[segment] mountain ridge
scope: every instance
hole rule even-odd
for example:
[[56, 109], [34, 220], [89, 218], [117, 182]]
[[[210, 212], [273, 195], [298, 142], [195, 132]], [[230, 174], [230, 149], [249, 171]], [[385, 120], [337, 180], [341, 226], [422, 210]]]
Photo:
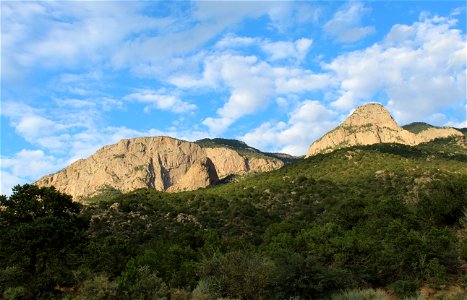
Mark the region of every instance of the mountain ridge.
[[88, 158], [78, 160], [56, 173], [44, 176], [34, 183], [39, 186], [54, 186], [60, 191], [70, 194], [76, 199], [93, 195], [103, 188], [110, 188], [125, 192], [141, 188], [152, 188], [160, 191], [175, 192], [192, 190], [209, 186], [228, 176], [256, 172], [266, 172], [282, 167], [285, 163], [276, 158], [261, 154], [257, 157], [246, 157], [232, 148], [222, 147], [202, 147], [195, 143], [165, 136], [158, 137], [142, 137], [130, 139], [124, 139], [115, 144], [104, 146]]
[[[452, 136], [464, 137], [464, 136], [459, 130], [448, 127], [435, 127], [428, 124], [422, 128], [422, 126], [417, 126], [418, 132], [414, 133], [398, 125], [385, 107], [377, 103], [368, 103], [356, 108], [353, 113], [338, 126], [314, 142], [309, 148], [306, 157], [309, 157], [321, 153], [331, 152], [336, 149], [359, 145], [368, 145], [380, 143], [398, 143], [413, 146], [439, 138], [444, 138]], [[414, 130], [415, 125], [407, 128]]]

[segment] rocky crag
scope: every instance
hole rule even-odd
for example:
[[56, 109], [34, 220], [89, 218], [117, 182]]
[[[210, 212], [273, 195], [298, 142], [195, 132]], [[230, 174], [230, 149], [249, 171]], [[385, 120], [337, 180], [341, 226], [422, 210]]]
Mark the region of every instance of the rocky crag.
[[408, 131], [397, 124], [384, 106], [376, 103], [370, 103], [359, 107], [340, 125], [313, 143], [308, 150], [306, 157], [310, 157], [319, 153], [327, 153], [337, 149], [347, 147], [359, 145], [368, 145], [380, 143], [398, 143], [412, 146], [431, 141], [438, 138], [444, 138], [454, 136], [462, 138], [464, 136], [462, 132], [453, 128], [443, 127], [425, 126], [422, 131], [414, 132]]
[[230, 175], [239, 174], [270, 171], [281, 167], [285, 164], [280, 160], [269, 156], [247, 157], [239, 153], [233, 149], [221, 147], [202, 147], [197, 144], [168, 137], [142, 137], [144, 138], [125, 139], [113, 145], [105, 146], [88, 158], [79, 160], [57, 173], [45, 176], [38, 180], [35, 184], [39, 186], [54, 186], [60, 191], [72, 195], [74, 199], [91, 196], [106, 188], [110, 188], [125, 192], [131, 191], [139, 188], [153, 188], [160, 191], [175, 192], [193, 190], [209, 186]]

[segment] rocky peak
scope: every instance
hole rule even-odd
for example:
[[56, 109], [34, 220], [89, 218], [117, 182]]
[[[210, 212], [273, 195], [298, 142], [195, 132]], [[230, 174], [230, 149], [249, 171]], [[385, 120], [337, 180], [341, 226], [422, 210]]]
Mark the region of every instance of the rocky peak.
[[353, 113], [341, 124], [345, 127], [355, 126], [359, 126], [372, 125], [380, 127], [395, 128], [399, 129], [399, 127], [385, 107], [380, 104], [376, 103], [370, 103], [357, 107]]
[[370, 103], [359, 107], [340, 125], [313, 143], [310, 147], [306, 156], [307, 157], [321, 153], [325, 153], [330, 152], [336, 149], [358, 145], [369, 145], [379, 143], [398, 143], [408, 145], [415, 145], [433, 140], [437, 138], [444, 138], [452, 136], [464, 136], [461, 132], [453, 128], [426, 126], [419, 131], [414, 133], [404, 129], [397, 124], [384, 106], [376, 103]]
[[122, 140], [115, 144], [103, 147], [88, 158], [77, 161], [57, 173], [45, 176], [35, 183], [40, 186], [55, 186], [59, 191], [67, 193], [77, 199], [95, 194], [106, 187], [126, 192], [140, 188], [153, 188], [160, 191], [174, 192], [192, 190], [206, 187], [229, 175], [251, 172], [269, 171], [283, 166], [282, 162], [276, 159], [268, 158], [261, 160], [250, 159], [229, 148], [203, 148], [197, 144], [165, 136], [145, 137]]

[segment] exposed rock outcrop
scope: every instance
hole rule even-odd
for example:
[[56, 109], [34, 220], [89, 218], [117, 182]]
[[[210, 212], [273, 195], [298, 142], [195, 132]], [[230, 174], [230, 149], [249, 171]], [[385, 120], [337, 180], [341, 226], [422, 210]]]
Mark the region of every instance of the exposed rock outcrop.
[[325, 153], [330, 152], [336, 149], [358, 145], [369, 145], [379, 143], [398, 143], [412, 146], [439, 138], [454, 136], [462, 137], [464, 135], [459, 131], [452, 128], [448, 128], [430, 127], [418, 133], [413, 133], [404, 129], [397, 124], [387, 110], [382, 105], [375, 103], [370, 103], [359, 107], [339, 126], [322, 137], [311, 145], [306, 156], [307, 157], [321, 153]]
[[153, 188], [160, 191], [175, 192], [193, 190], [206, 187], [229, 175], [250, 172], [264, 172], [279, 168], [284, 164], [280, 160], [272, 159], [250, 160], [231, 149], [223, 148], [202, 148], [197, 144], [168, 137], [145, 137], [143, 138], [125, 139], [113, 145], [103, 147], [91, 156], [77, 161], [57, 173], [45, 176], [38, 180], [35, 184], [39, 186], [54, 186], [60, 191], [71, 195], [76, 199], [82, 197], [94, 195], [104, 188], [111, 188], [126, 192], [141, 188]]
[[217, 174], [220, 179], [222, 179], [232, 174], [245, 173], [249, 170], [248, 169], [247, 160], [237, 152], [231, 149], [227, 148], [204, 148], [206, 154], [216, 167]]

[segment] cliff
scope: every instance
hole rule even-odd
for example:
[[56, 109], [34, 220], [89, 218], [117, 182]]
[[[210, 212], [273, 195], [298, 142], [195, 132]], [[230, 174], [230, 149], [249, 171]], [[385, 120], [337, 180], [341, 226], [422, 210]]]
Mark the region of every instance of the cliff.
[[229, 175], [253, 172], [261, 172], [274, 170], [283, 166], [282, 162], [273, 158], [248, 158], [231, 149], [219, 147], [215, 148], [203, 148], [196, 144], [168, 137], [142, 137], [144, 138], [125, 139], [113, 145], [104, 147], [86, 159], [78, 160], [59, 172], [40, 178], [35, 184], [39, 186], [54, 186], [60, 191], [72, 195], [74, 199], [94, 195], [104, 188], [112, 188], [122, 192], [126, 192], [140, 188], [153, 188], [160, 191], [175, 192], [193, 190], [206, 187]]

